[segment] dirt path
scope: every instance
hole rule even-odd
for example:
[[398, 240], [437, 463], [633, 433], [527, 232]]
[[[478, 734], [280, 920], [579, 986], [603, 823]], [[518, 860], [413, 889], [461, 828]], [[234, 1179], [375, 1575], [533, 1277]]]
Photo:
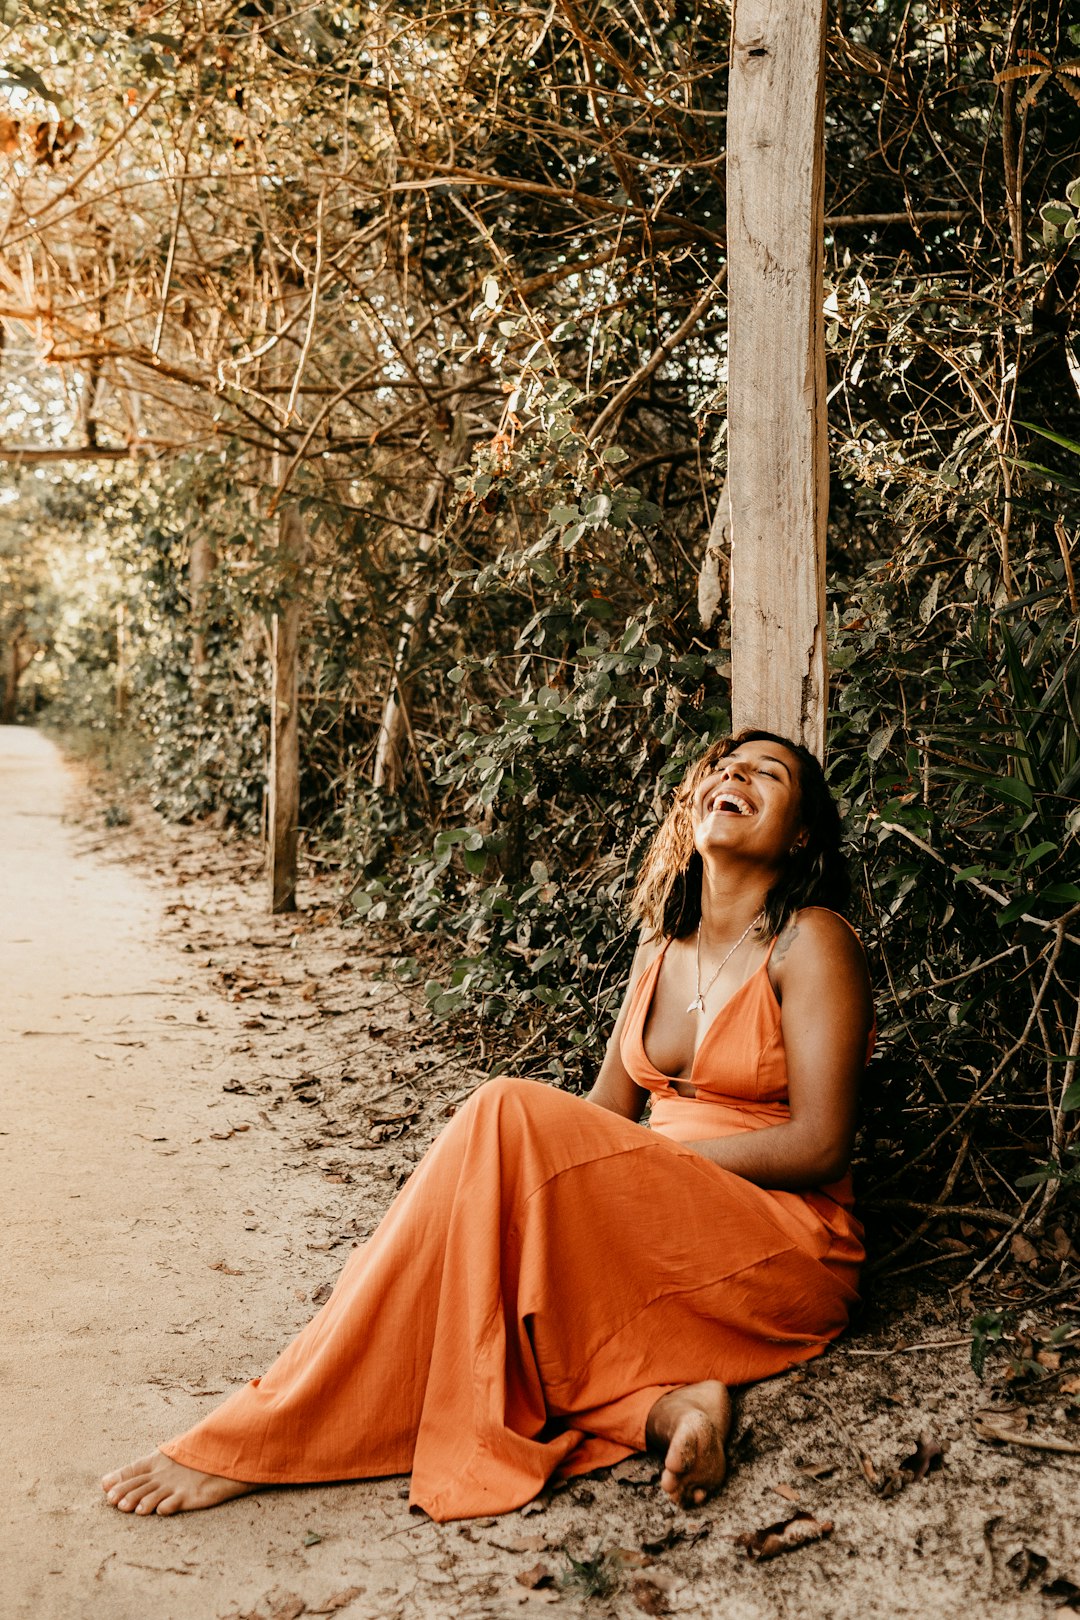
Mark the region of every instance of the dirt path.
[[107, 1509], [95, 1482], [104, 1467], [143, 1453], [155, 1439], [177, 1432], [234, 1384], [253, 1375], [311, 1311], [310, 1292], [333, 1268], [305, 1245], [324, 1241], [341, 1196], [315, 1168], [285, 1167], [275, 1131], [259, 1124], [257, 1099], [222, 1089], [250, 1077], [250, 1057], [227, 1049], [243, 1042], [243, 1012], [215, 995], [193, 961], [162, 941], [162, 899], [132, 870], [78, 850], [89, 841], [62, 819], [70, 782], [53, 748], [31, 731], [0, 729], [0, 822], [4, 899], [0, 963], [5, 1129], [1, 1138], [5, 1289], [0, 1296], [7, 1496], [0, 1612], [36, 1620], [208, 1619], [295, 1591], [313, 1608], [354, 1585], [391, 1613], [403, 1594], [397, 1537], [413, 1532], [396, 1484], [258, 1496], [220, 1513], [141, 1523]]
[[[400, 1481], [266, 1493], [202, 1515], [135, 1521], [107, 1508], [96, 1485], [99, 1472], [183, 1428], [236, 1383], [258, 1372], [313, 1309], [352, 1241], [366, 1235], [440, 1123], [476, 1080], [436, 1047], [400, 995], [376, 979], [365, 939], [331, 924], [330, 885], [306, 884], [300, 918], [267, 920], [255, 878], [258, 854], [205, 829], [173, 830], [137, 809], [134, 826], [109, 828], [105, 799], [81, 825], [64, 817], [74, 778], [34, 732], [0, 728], [0, 1063], [5, 1107], [0, 1152], [5, 1274], [0, 1299], [0, 1371], [8, 1528], [0, 1555], [0, 1612], [19, 1620], [282, 1620], [328, 1612], [359, 1620], [519, 1615], [550, 1604], [558, 1613], [635, 1619], [643, 1613], [813, 1620], [954, 1616], [960, 1605], [1019, 1620], [1050, 1614], [1080, 1576], [1073, 1545], [1080, 1458], [987, 1446], [974, 1436], [973, 1417], [988, 1397], [973, 1378], [957, 1313], [918, 1294], [902, 1314], [894, 1294], [826, 1359], [743, 1397], [731, 1484], [699, 1517], [678, 1516], [659, 1499], [648, 1460], [559, 1489], [519, 1515], [441, 1528], [408, 1513]], [[789, 1516], [799, 1508], [835, 1526], [828, 1538], [769, 1564], [750, 1564], [734, 1537]], [[860, 1451], [884, 1474], [913, 1450], [920, 1430], [948, 1446], [945, 1469], [885, 1500], [866, 1484]], [[1038, 1413], [1036, 1422], [1067, 1432], [1068, 1413]]]

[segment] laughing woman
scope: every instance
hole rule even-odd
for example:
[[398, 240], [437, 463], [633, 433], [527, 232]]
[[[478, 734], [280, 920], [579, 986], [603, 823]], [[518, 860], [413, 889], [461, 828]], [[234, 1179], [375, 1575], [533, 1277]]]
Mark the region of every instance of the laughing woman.
[[108, 1501], [125, 1512], [166, 1514], [213, 1505], [260, 1487], [412, 1473], [410, 1500], [439, 1521], [510, 1511], [532, 1498], [552, 1475], [582, 1473], [650, 1447], [663, 1459], [662, 1488], [679, 1504], [698, 1505], [724, 1478], [731, 1387], [770, 1376], [818, 1354], [846, 1325], [863, 1254], [847, 1171], [873, 1015], [864, 952], [841, 912], [847, 895], [838, 814], [817, 761], [804, 749], [766, 732], [748, 731], [710, 747], [690, 770], [645, 859], [633, 906], [643, 937], [605, 1060], [587, 1100], [532, 1081], [499, 1079], [480, 1086], [427, 1153], [370, 1241], [349, 1258], [330, 1300], [269, 1368], [191, 1430], [102, 1480]]

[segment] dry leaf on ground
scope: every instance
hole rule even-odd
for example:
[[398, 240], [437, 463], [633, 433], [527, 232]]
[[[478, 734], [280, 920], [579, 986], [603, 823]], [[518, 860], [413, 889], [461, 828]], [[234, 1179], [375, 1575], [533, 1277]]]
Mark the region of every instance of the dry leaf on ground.
[[313, 1615], [333, 1614], [344, 1608], [356, 1598], [364, 1594], [365, 1588], [358, 1586], [350, 1586], [328, 1598], [324, 1604], [315, 1608], [310, 1608], [306, 1612]]
[[554, 1583], [554, 1576], [550, 1569], [541, 1561], [529, 1569], [516, 1574], [515, 1579], [518, 1584], [530, 1590], [551, 1587]]
[[832, 1521], [820, 1521], [809, 1513], [799, 1512], [788, 1519], [736, 1537], [736, 1543], [745, 1547], [751, 1561], [764, 1561], [828, 1536], [834, 1528]]
[[644, 1613], [654, 1616], [661, 1616], [668, 1613], [668, 1606], [665, 1594], [652, 1576], [638, 1575], [633, 1580], [631, 1590], [635, 1604]]

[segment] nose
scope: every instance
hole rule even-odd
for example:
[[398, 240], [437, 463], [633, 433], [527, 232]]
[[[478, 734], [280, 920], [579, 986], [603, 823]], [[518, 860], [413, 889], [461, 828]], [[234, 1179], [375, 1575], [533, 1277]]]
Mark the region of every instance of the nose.
[[735, 761], [729, 762], [725, 761], [722, 765], [720, 773], [722, 780], [727, 780], [735, 778], [741, 781], [745, 779], [745, 772], [739, 762]]

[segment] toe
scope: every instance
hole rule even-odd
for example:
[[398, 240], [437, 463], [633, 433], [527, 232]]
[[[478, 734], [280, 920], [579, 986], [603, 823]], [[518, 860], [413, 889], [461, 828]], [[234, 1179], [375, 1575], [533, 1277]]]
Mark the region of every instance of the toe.
[[182, 1510], [183, 1504], [181, 1497], [174, 1492], [163, 1493], [162, 1499], [158, 1504], [156, 1509], [158, 1516], [168, 1516]]
[[122, 1511], [129, 1512], [133, 1510], [146, 1492], [153, 1487], [153, 1481], [146, 1476], [123, 1481], [108, 1493], [108, 1500]]
[[135, 1507], [135, 1512], [140, 1515], [153, 1513], [170, 1494], [169, 1489], [160, 1486], [151, 1489], [139, 1499]]

